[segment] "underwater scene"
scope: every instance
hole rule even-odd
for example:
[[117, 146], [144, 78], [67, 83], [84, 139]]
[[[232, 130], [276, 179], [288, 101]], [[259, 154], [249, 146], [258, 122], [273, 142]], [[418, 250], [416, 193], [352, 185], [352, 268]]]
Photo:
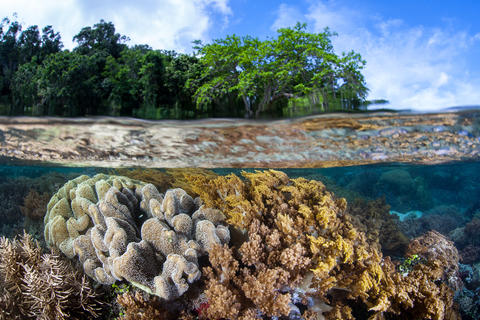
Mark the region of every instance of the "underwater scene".
[[0, 1], [0, 277], [0, 320], [450, 320], [480, 320], [480, 31], [480, 1], [380, 1], [376, 0], [294, 1], [220, 0], [54, 1]]
[[0, 166], [0, 195], [3, 205], [0, 213], [0, 319], [480, 319], [480, 161], [452, 161], [437, 164], [392, 163], [314, 168], [245, 169], [67, 167], [51, 165], [25, 165], [9, 163]]

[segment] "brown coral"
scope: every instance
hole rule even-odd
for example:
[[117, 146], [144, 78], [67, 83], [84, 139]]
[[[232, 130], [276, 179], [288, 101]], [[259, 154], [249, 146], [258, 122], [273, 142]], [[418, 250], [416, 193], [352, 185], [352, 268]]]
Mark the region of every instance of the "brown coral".
[[155, 296], [145, 297], [146, 296], [138, 291], [135, 291], [135, 293], [130, 292], [126, 292], [117, 296], [117, 303], [123, 308], [122, 315], [118, 318], [126, 320], [141, 320], [164, 319], [173, 319], [172, 315], [169, 313], [161, 303], [159, 298]]
[[132, 169], [124, 168], [116, 168], [110, 172], [111, 175], [124, 176], [132, 179], [141, 181], [152, 184], [161, 192], [165, 192], [167, 189], [171, 188], [174, 181], [174, 178], [169, 174], [164, 171], [158, 169], [148, 168], [136, 168]]
[[[377, 245], [354, 226], [351, 216], [346, 213], [346, 200], [335, 199], [320, 182], [301, 178], [292, 180], [282, 172], [269, 170], [263, 172], [243, 173], [245, 181], [235, 175], [210, 179], [200, 176], [190, 176], [189, 180], [206, 205], [218, 208], [224, 212], [229, 223], [240, 229], [239, 234], [247, 234], [246, 240], [234, 248], [212, 249], [209, 256], [212, 267], [205, 270], [207, 278], [207, 296], [212, 303], [206, 313], [213, 318], [223, 317], [233, 319], [257, 311], [267, 316], [289, 315], [310, 316], [315, 311], [320, 318], [323, 311], [331, 311], [335, 314], [352, 318], [350, 303], [362, 304], [373, 319], [383, 319], [386, 314], [411, 314], [418, 318], [439, 319], [454, 318], [449, 312], [452, 305], [453, 291], [442, 281], [444, 272], [438, 259], [419, 264], [405, 277], [398, 273], [389, 258], [384, 259]], [[299, 302], [309, 307], [302, 313], [298, 307]], [[333, 308], [324, 305], [322, 301], [329, 301]], [[340, 290], [343, 295], [333, 295]], [[231, 266], [225, 271], [223, 265]]]
[[100, 309], [99, 294], [93, 289], [86, 277], [75, 270], [69, 262], [63, 260], [55, 253], [43, 254], [39, 246], [27, 233], [19, 240], [11, 240], [4, 238], [0, 238], [0, 319], [83, 319], [89, 317], [99, 317]]
[[382, 252], [387, 255], [391, 255], [402, 256], [405, 252], [409, 241], [407, 237], [399, 228], [398, 222], [399, 222], [398, 216], [389, 213], [390, 207], [383, 198], [368, 201], [357, 197], [348, 207], [348, 213], [352, 215], [355, 226], [361, 231], [365, 232], [368, 241], [373, 244], [378, 242], [381, 246]]
[[23, 215], [33, 220], [37, 220], [42, 219], [45, 213], [47, 205], [50, 198], [50, 194], [46, 193], [39, 194], [35, 189], [31, 189], [29, 193], [25, 196], [24, 201], [24, 205], [19, 207]]
[[414, 239], [410, 243], [408, 247], [407, 254], [409, 256], [417, 255], [430, 262], [437, 261], [443, 268], [442, 275], [442, 280], [448, 284], [454, 291], [458, 290], [462, 286], [462, 282], [460, 278], [458, 265], [460, 258], [459, 254], [452, 241], [450, 241], [443, 235], [436, 231], [430, 231], [424, 235]]
[[171, 176], [172, 184], [171, 188], [180, 188], [184, 190], [189, 194], [193, 196], [198, 196], [195, 192], [191, 187], [187, 177], [193, 175], [198, 175], [203, 176], [209, 179], [215, 178], [219, 175], [211, 170], [200, 168], [166, 168], [166, 173]]

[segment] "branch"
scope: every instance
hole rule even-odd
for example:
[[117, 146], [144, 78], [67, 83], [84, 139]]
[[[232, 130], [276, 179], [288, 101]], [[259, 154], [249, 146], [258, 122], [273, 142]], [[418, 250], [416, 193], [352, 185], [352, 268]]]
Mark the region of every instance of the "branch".
[[280, 98], [284, 97], [288, 99], [296, 97], [295, 96], [295, 95], [290, 93], [282, 92], [283, 93], [279, 93], [273, 96], [272, 97], [270, 101], [274, 101]]

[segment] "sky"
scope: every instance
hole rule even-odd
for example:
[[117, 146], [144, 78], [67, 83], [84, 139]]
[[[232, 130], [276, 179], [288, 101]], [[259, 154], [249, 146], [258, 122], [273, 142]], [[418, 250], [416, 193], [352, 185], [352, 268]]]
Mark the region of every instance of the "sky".
[[256, 36], [262, 39], [275, 36], [277, 28], [293, 26], [297, 21], [308, 23], [308, 32], [320, 32], [327, 26], [339, 35], [333, 39], [335, 53], [353, 50], [361, 54], [368, 63], [363, 71], [369, 90], [368, 99], [386, 99], [390, 101], [390, 108], [429, 111], [455, 106], [480, 105], [480, 0], [362, 0], [324, 0], [320, 1], [304, 0], [289, 1], [267, 0], [90, 0], [15, 0], [0, 0], [0, 17], [11, 17], [15, 13], [24, 26], [36, 25], [40, 27], [51, 25], [61, 33], [65, 48], [70, 49], [74, 46], [71, 40], [84, 26], [92, 26], [102, 19], [113, 22], [118, 32], [131, 38], [128, 44], [147, 44], [156, 49], [165, 49], [188, 53], [192, 51], [192, 41], [198, 39], [205, 43], [231, 34]]

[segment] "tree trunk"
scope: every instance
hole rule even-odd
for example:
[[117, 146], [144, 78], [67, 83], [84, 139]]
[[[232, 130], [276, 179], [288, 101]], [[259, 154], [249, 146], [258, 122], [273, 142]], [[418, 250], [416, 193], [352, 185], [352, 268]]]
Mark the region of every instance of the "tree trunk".
[[243, 95], [242, 97], [245, 107], [245, 117], [248, 118], [252, 118], [253, 113], [251, 109], [251, 105], [250, 101], [249, 101], [247, 96]]

